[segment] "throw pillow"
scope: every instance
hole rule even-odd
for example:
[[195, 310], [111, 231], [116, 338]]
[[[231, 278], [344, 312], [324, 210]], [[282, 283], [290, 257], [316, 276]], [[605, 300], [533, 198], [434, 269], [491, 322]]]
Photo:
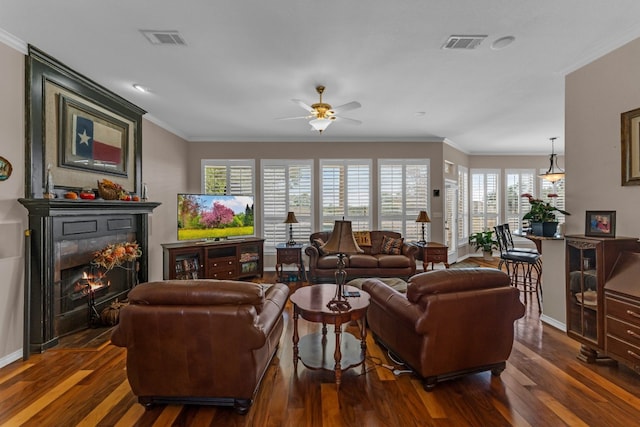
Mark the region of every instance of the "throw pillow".
[[353, 232], [354, 238], [359, 247], [368, 247], [372, 246], [371, 239], [371, 235], [369, 231], [355, 231], [357, 232]]
[[313, 240], [313, 243], [316, 248], [317, 248], [320, 255], [323, 256], [326, 254], [322, 247], [325, 243], [321, 238], [317, 238]]
[[401, 254], [403, 243], [403, 238], [392, 238], [384, 235], [381, 249], [381, 253], [386, 254], [397, 255]]

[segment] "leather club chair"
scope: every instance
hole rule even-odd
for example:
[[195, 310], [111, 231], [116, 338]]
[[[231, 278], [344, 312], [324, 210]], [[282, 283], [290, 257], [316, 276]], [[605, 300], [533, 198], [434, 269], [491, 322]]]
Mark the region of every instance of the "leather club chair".
[[371, 295], [371, 301], [367, 313], [367, 322], [375, 340], [400, 359], [417, 374], [422, 377], [425, 390], [432, 390], [437, 382], [477, 372], [489, 370], [498, 377], [503, 370], [512, 348], [514, 336], [514, 321], [524, 316], [524, 305], [520, 302], [518, 289], [511, 286], [509, 276], [500, 270], [488, 268], [468, 268], [430, 271], [411, 276], [405, 296], [376, 279], [369, 279], [363, 283], [363, 289]]
[[116, 345], [127, 348], [127, 377], [133, 392], [144, 406], [149, 407], [157, 403], [207, 404], [232, 406], [241, 414], [247, 413], [264, 375], [277, 349], [284, 326], [283, 314], [289, 291], [286, 285], [278, 283], [269, 287], [254, 283], [225, 280], [169, 280], [140, 284], [129, 292], [129, 305], [121, 309], [119, 323], [112, 333], [111, 342]]

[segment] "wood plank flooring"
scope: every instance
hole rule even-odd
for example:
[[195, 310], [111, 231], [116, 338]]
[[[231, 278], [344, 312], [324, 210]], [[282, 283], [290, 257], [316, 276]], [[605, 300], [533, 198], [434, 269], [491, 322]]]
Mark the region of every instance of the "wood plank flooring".
[[[70, 344], [34, 355], [26, 362], [18, 361], [0, 369], [0, 425], [15, 426], [276, 426], [309, 427], [348, 426], [563, 426], [631, 426], [640, 424], [640, 376], [623, 366], [615, 367], [589, 365], [575, 359], [580, 346], [560, 331], [540, 322], [536, 306], [515, 324], [516, 339], [506, 369], [498, 379], [486, 372], [439, 384], [433, 392], [425, 392], [418, 379], [411, 374], [395, 375], [381, 364], [396, 365], [368, 334], [368, 358], [365, 366], [347, 371], [343, 374], [340, 391], [336, 392], [332, 373], [306, 370], [300, 363], [295, 373], [292, 361], [292, 322], [290, 305], [286, 311], [286, 327], [281, 339], [279, 349], [266, 374], [250, 412], [242, 417], [229, 408], [170, 405], [145, 410], [131, 393], [126, 377], [125, 350], [111, 345], [107, 340], [91, 339], [89, 345]], [[300, 320], [300, 334], [316, 332], [319, 326]], [[357, 335], [357, 328], [353, 326], [348, 330]]]

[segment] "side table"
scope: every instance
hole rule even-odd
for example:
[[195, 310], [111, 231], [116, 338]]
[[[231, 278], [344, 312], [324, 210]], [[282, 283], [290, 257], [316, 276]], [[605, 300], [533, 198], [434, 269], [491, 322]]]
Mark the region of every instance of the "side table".
[[[348, 298], [351, 309], [334, 312], [327, 307], [327, 303], [334, 298], [338, 285], [326, 284], [320, 284], [299, 288], [290, 297], [293, 307], [294, 332], [293, 337], [293, 361], [295, 370], [299, 359], [308, 369], [334, 370], [335, 376], [336, 390], [340, 388], [342, 371], [355, 367], [364, 363], [366, 354], [366, 312], [369, 305], [370, 297], [368, 293], [352, 286], [345, 286], [345, 292], [359, 292], [359, 296]], [[300, 338], [298, 332], [298, 321], [299, 317], [311, 322], [322, 323], [322, 333], [310, 334]], [[359, 321], [360, 333], [360, 342], [350, 333], [342, 332], [342, 325], [352, 321]], [[327, 338], [327, 324], [333, 324], [335, 328], [335, 342]]]
[[303, 244], [298, 244], [290, 245], [285, 243], [276, 244], [277, 259], [275, 269], [276, 267], [276, 272], [280, 281], [283, 281], [283, 264], [296, 264], [298, 271], [299, 280], [306, 281], [306, 272], [302, 255]]
[[448, 246], [435, 242], [427, 242], [425, 243], [416, 243], [416, 245], [419, 249], [418, 254], [418, 260], [422, 259], [423, 263], [423, 270], [426, 271], [430, 262], [431, 264], [431, 268], [434, 269], [434, 263], [444, 263], [445, 267], [449, 269], [448, 256]]

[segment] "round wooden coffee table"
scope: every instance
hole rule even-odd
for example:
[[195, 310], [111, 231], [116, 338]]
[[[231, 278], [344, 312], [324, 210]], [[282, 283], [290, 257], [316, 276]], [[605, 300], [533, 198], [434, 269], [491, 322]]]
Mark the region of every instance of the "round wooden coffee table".
[[[357, 292], [359, 296], [347, 297], [350, 308], [338, 311], [332, 310], [327, 307], [327, 303], [333, 299], [336, 293], [337, 285], [329, 284], [321, 284], [298, 288], [289, 298], [293, 304], [294, 331], [293, 338], [293, 361], [295, 370], [299, 359], [308, 369], [334, 370], [335, 374], [336, 389], [340, 387], [342, 372], [364, 363], [366, 352], [366, 312], [369, 305], [370, 297], [368, 293], [352, 286], [344, 286], [345, 292]], [[311, 322], [322, 323], [322, 333], [311, 334], [300, 338], [298, 332], [298, 321], [299, 317]], [[358, 321], [360, 328], [360, 342], [350, 333], [342, 333], [342, 325], [352, 321]], [[335, 342], [327, 339], [327, 324], [335, 324]]]

